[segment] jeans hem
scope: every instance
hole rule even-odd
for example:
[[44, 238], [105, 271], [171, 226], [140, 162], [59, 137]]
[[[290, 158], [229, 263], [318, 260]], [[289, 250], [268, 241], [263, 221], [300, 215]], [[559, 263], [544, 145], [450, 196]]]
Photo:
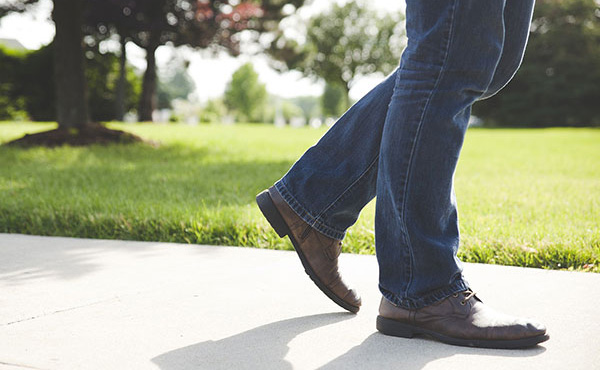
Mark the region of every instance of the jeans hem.
[[435, 304], [456, 293], [469, 289], [468, 283], [461, 278], [450, 285], [446, 287], [438, 289], [423, 296], [418, 298], [402, 297], [386, 289], [380, 284], [379, 288], [383, 296], [394, 305], [407, 309], [418, 309]]
[[338, 240], [342, 240], [346, 232], [337, 230], [327, 225], [307, 211], [302, 205], [291, 193], [284, 184], [283, 179], [281, 179], [274, 184], [276, 189], [290, 207], [299, 217], [313, 228], [328, 237]]

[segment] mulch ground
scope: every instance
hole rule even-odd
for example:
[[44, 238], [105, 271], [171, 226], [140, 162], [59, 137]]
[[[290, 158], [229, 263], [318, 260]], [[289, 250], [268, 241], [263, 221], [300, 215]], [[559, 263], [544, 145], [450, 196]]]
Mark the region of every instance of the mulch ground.
[[84, 146], [94, 144], [129, 143], [138, 142], [147, 142], [140, 137], [131, 133], [118, 130], [110, 129], [100, 124], [95, 123], [93, 124], [88, 124], [80, 128], [59, 128], [52, 130], [31, 134], [27, 134], [20, 138], [4, 144], [11, 146], [31, 147], [38, 146], [53, 147], [65, 145], [78, 146]]

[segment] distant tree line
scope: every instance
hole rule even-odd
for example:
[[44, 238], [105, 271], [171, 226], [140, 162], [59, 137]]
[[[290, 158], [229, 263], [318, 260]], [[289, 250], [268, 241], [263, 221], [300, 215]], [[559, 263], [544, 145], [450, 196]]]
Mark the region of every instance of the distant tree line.
[[559, 126], [600, 126], [600, 2], [593, 0], [537, 0], [529, 42], [521, 68], [513, 80], [497, 95], [489, 99], [476, 103], [473, 108], [473, 113], [484, 120], [485, 124], [492, 126], [517, 126], [536, 127]]
[[275, 59], [283, 62], [279, 69], [293, 69], [301, 71], [306, 76], [323, 79], [327, 85], [325, 93], [327, 101], [326, 110], [333, 115], [338, 115], [350, 106], [348, 95], [357, 78], [377, 72], [384, 74], [390, 73], [397, 67], [404, 45], [403, 13], [391, 12], [381, 15], [367, 3], [353, 0], [343, 5], [334, 4], [330, 9], [311, 18], [306, 26], [304, 43], [287, 36], [283, 31], [271, 45], [269, 52]]
[[[330, 10], [317, 14], [306, 23], [302, 39], [292, 38], [277, 24], [286, 14], [302, 5], [304, 0], [288, 2], [271, 1], [119, 0], [55, 0], [54, 20], [57, 25], [57, 39], [71, 33], [59, 32], [61, 20], [78, 9], [66, 9], [65, 3], [79, 4], [80, 23], [75, 26], [92, 41], [84, 44], [85, 75], [90, 100], [89, 115], [93, 121], [108, 119], [108, 115], [120, 119], [125, 111], [135, 108], [141, 120], [150, 120], [153, 109], [168, 106], [168, 94], [182, 96], [190, 81], [181, 72], [167, 76], [172, 85], [161, 83], [157, 77], [154, 53], [157, 47], [166, 43], [227, 51], [233, 55], [239, 54], [239, 31], [250, 30], [257, 41], [261, 33], [269, 32], [272, 36], [266, 50], [273, 59], [273, 65], [280, 70], [294, 69], [327, 83], [319, 108], [323, 116], [339, 116], [349, 105], [348, 92], [358, 77], [375, 72], [386, 74], [396, 68], [405, 40], [402, 15], [390, 12], [381, 16], [362, 2], [352, 1], [344, 5], [333, 5]], [[600, 4], [595, 0], [537, 0], [528, 48], [521, 68], [511, 83], [496, 96], [475, 104], [473, 111], [486, 125], [534, 127], [559, 126], [600, 126], [600, 110], [596, 107], [600, 99]], [[0, 50], [0, 60], [3, 70], [0, 80], [0, 117], [18, 116], [24, 110], [34, 119], [52, 119], [51, 101], [61, 100], [55, 93], [66, 89], [55, 84], [60, 73], [51, 73], [53, 61], [65, 58], [64, 52], [51, 51], [53, 45], [25, 55]], [[210, 101], [203, 119], [212, 120], [224, 112], [232, 112], [239, 120], [258, 121], [273, 114], [258, 106], [271, 104], [252, 69], [246, 66], [236, 73], [222, 101]], [[137, 77], [126, 63], [126, 42], [133, 42], [147, 51], [147, 67], [142, 77]], [[0, 7], [0, 16], [13, 11], [24, 11], [37, 0], [16, 0]], [[111, 38], [121, 42], [121, 53], [100, 54], [97, 47], [100, 42]], [[288, 116], [298, 113], [298, 107], [288, 102], [280, 110]], [[81, 83], [68, 76], [62, 84], [78, 90]], [[79, 106], [80, 97], [74, 94], [71, 106]], [[249, 98], [243, 96], [244, 89], [251, 93]]]
[[258, 73], [254, 69], [252, 63], [245, 63], [233, 73], [232, 77], [226, 88], [223, 99], [215, 99], [208, 102], [202, 114], [202, 121], [209, 122], [219, 122], [212, 119], [219, 114], [222, 118], [226, 113], [239, 122], [263, 123], [279, 121], [288, 124], [295, 120], [299, 119], [305, 124], [315, 118], [322, 119], [324, 115], [336, 117], [342, 113], [327, 114], [321, 105], [322, 99], [315, 96], [299, 96], [291, 98], [284, 98], [268, 94], [265, 85], [259, 81]]
[[[552, 126], [600, 126], [600, 41], [600, 2], [596, 0], [537, 0], [535, 8], [528, 47], [521, 68], [511, 83], [492, 98], [476, 103], [473, 108], [473, 114], [480, 118], [486, 126], [543, 127]], [[343, 6], [334, 5], [330, 11], [315, 16], [308, 22], [305, 43], [299, 43], [282, 35], [272, 45], [270, 52], [276, 59], [284, 61], [287, 68], [301, 70], [306, 76], [318, 76], [327, 82], [323, 98], [325, 115], [337, 116], [348, 107], [348, 92], [357, 76], [377, 71], [389, 74], [397, 65], [403, 44], [403, 30], [397, 30], [403, 18], [391, 13], [382, 17], [359, 2], [352, 1]]]

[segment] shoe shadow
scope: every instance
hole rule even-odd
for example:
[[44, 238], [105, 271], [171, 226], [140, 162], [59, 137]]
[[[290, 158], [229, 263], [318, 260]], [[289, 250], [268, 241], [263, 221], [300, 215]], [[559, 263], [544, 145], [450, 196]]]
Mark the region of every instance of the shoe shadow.
[[[275, 369], [279, 370], [292, 369], [292, 364], [285, 360], [289, 349], [288, 345], [296, 336], [316, 328], [334, 324], [357, 316], [346, 313], [329, 313], [293, 318], [268, 324], [216, 341], [206, 341], [170, 351], [151, 359], [161, 370], [180, 370], [259, 369], [264, 370]], [[530, 357], [539, 355], [545, 352], [545, 348], [539, 345], [528, 349], [514, 350], [503, 350], [472, 348], [448, 345], [432, 340], [420, 338], [408, 339], [386, 336], [376, 332], [366, 338], [363, 342], [318, 369], [322, 370], [351, 369], [390, 369], [394, 368], [413, 369], [421, 369], [431, 362], [457, 355], [467, 355], [492, 357]]]
[[360, 370], [401, 368], [406, 369], [421, 369], [431, 362], [456, 355], [468, 355], [492, 357], [530, 357], [542, 354], [546, 349], [539, 345], [528, 349], [512, 350], [487, 349], [462, 347], [444, 344], [434, 340], [422, 338], [407, 339], [388, 336], [375, 332], [359, 345], [354, 347], [347, 352], [319, 368], [319, 370], [328, 370], [356, 368]]
[[193, 369], [198, 370], [209, 369], [213, 370], [224, 369], [292, 369], [292, 365], [284, 359], [289, 349], [288, 343], [298, 335], [316, 328], [333, 324], [357, 316], [347, 313], [328, 313], [323, 314], [300, 317], [280, 321], [261, 326], [236, 335], [219, 340], [202, 342], [168, 352], [151, 359], [161, 370], [182, 370]]

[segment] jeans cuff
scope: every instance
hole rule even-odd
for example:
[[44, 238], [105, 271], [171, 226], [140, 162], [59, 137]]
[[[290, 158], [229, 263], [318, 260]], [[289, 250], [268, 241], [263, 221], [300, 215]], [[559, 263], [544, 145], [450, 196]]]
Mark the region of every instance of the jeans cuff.
[[275, 183], [275, 188], [294, 212], [305, 222], [318, 231], [328, 237], [338, 240], [342, 240], [345, 235], [345, 231], [340, 231], [327, 225], [321, 220], [315, 217], [305, 209], [302, 205], [291, 193], [284, 184], [283, 178]]
[[381, 292], [384, 297], [385, 298], [394, 305], [407, 309], [419, 309], [436, 303], [454, 294], [465, 290], [470, 289], [468, 283], [461, 277], [450, 285], [433, 291], [421, 297], [416, 298], [406, 297], [402, 297], [389, 291], [380, 285], [379, 286]]

